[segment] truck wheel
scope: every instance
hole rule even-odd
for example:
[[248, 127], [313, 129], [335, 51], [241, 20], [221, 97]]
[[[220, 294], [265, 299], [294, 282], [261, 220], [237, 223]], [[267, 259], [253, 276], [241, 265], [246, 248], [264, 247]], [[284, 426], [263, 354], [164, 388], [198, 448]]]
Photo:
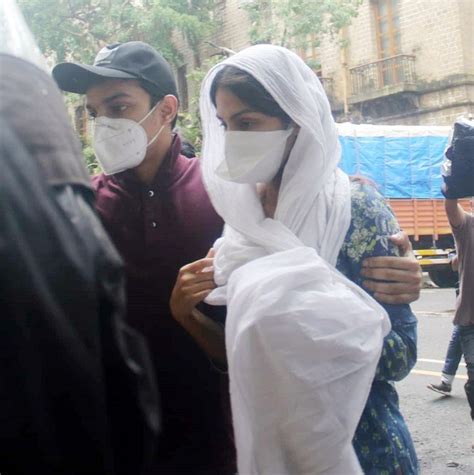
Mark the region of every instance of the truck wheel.
[[429, 276], [435, 285], [441, 288], [447, 288], [454, 287], [458, 281], [459, 277], [457, 272], [455, 272], [450, 269], [441, 269], [437, 270], [429, 270]]

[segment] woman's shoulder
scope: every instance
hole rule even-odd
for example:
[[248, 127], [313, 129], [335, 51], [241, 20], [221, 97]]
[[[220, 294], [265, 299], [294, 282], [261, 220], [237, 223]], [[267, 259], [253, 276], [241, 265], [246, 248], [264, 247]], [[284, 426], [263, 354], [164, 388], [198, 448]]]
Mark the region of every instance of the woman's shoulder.
[[369, 207], [372, 208], [375, 206], [382, 206], [386, 204], [385, 200], [379, 191], [376, 184], [366, 179], [360, 178], [352, 178], [350, 183], [351, 193], [351, 203], [352, 209], [364, 209]]
[[360, 262], [366, 257], [378, 255], [393, 255], [395, 251], [390, 244], [388, 237], [399, 231], [399, 225], [389, 206], [374, 184], [366, 181], [355, 180], [351, 182], [351, 222], [339, 256], [338, 266], [341, 270], [348, 266], [352, 267]]
[[376, 231], [383, 234], [388, 233], [393, 234], [399, 230], [398, 223], [391, 209], [385, 199], [377, 189], [375, 184], [366, 180], [357, 180], [351, 181], [351, 213], [352, 217], [351, 224], [354, 226], [367, 226], [368, 223], [376, 227]]

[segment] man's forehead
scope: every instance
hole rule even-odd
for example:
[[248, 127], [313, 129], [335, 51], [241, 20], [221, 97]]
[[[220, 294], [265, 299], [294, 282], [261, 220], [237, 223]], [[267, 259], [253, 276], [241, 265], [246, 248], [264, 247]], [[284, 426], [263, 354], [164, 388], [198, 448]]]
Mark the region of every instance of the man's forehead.
[[128, 80], [108, 79], [106, 80], [102, 80], [90, 86], [86, 92], [86, 105], [89, 106], [97, 105], [112, 100], [116, 97], [126, 97], [141, 98], [139, 97], [147, 98], [148, 94], [140, 85], [139, 80]]

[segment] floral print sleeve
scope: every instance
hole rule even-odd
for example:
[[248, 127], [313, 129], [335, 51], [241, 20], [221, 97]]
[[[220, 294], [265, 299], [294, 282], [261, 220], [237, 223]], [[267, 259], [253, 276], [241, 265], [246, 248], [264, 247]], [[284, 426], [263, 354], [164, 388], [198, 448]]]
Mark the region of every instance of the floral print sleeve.
[[[388, 237], [399, 231], [399, 224], [383, 198], [373, 186], [356, 183], [352, 183], [352, 221], [338, 259], [337, 268], [354, 282], [362, 287], [362, 277], [360, 273], [362, 268], [362, 262], [366, 257], [379, 256], [398, 256], [398, 249], [389, 241]], [[392, 325], [392, 329], [385, 339], [383, 351], [376, 374], [376, 379], [397, 381], [405, 378], [416, 362], [416, 318], [411, 311], [409, 305], [396, 305], [382, 304], [389, 315]]]
[[[398, 405], [398, 396], [393, 382], [405, 378], [416, 361], [416, 319], [408, 305], [383, 305], [391, 319], [392, 329], [385, 339], [382, 353], [368, 399], [353, 440], [353, 445], [364, 473], [368, 475], [414, 475], [418, 473], [418, 464], [416, 454], [411, 437]], [[393, 214], [383, 198], [372, 186], [353, 182], [351, 186], [352, 204], [352, 215], [351, 224], [340, 252], [337, 265], [338, 269], [354, 282], [361, 286], [363, 279], [361, 275], [362, 261], [367, 257], [397, 255], [397, 249], [387, 238], [399, 230], [398, 224]]]

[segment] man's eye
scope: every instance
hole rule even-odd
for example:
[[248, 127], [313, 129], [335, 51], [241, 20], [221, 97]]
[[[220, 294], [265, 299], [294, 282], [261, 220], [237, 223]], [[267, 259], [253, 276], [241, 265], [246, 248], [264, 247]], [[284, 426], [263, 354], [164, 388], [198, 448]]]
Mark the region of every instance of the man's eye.
[[115, 115], [120, 114], [124, 112], [128, 109], [128, 107], [127, 105], [123, 105], [119, 104], [121, 105], [115, 105], [110, 107], [111, 112]]

